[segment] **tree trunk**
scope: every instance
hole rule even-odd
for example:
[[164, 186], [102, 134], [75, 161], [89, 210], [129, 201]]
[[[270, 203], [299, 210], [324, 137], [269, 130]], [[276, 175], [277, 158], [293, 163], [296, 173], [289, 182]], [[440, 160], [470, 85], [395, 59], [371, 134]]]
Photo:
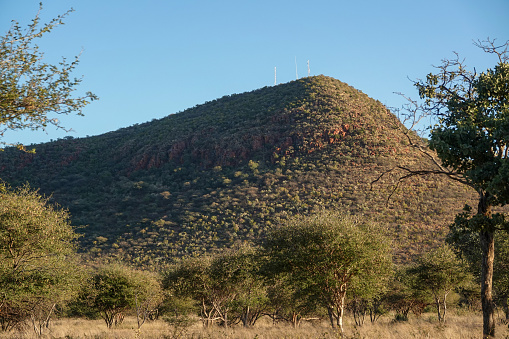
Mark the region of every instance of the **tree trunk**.
[[378, 298], [374, 298], [372, 304], [369, 308], [370, 318], [371, 323], [372, 323], [376, 322], [379, 318], [381, 316], [382, 312], [379, 311], [382, 303], [381, 300], [382, 300], [379, 296]]
[[328, 307], [327, 307], [329, 318], [331, 325], [331, 326], [334, 330], [335, 326], [334, 317], [333, 311], [333, 308], [330, 306]]
[[447, 309], [447, 303], [446, 301], [448, 293], [447, 291], [445, 294], [444, 292], [443, 307], [442, 321], [445, 322]]
[[495, 332], [494, 307], [492, 296], [492, 282], [493, 274], [494, 252], [494, 232], [485, 230], [480, 232], [480, 238], [482, 253], [481, 290], [481, 297], [483, 317], [483, 337], [495, 337]]
[[240, 317], [243, 324], [243, 327], [247, 328], [248, 326], [249, 328], [248, 321], [249, 317], [249, 313], [250, 309], [248, 305], [247, 307], [242, 310], [241, 317]]
[[[494, 305], [492, 295], [493, 266], [495, 253], [494, 246], [494, 230], [488, 226], [488, 229], [482, 229], [480, 232], [480, 242], [482, 253], [481, 276], [481, 298], [483, 317], [483, 338], [491, 337], [495, 337], [495, 328]], [[478, 209], [478, 213], [488, 218], [491, 218], [491, 206], [489, 203], [489, 193], [480, 193]]]
[[442, 322], [441, 307], [441, 305], [440, 300], [438, 296], [435, 296], [435, 301], [437, 309], [438, 319], [439, 322]]
[[346, 289], [344, 290], [340, 298], [340, 302], [338, 306], [338, 313], [337, 324], [341, 334], [341, 337], [343, 337], [344, 333], [343, 324], [344, 308], [344, 304], [346, 293]]
[[299, 314], [296, 312], [292, 312], [292, 324], [293, 328], [297, 328], [299, 325]]

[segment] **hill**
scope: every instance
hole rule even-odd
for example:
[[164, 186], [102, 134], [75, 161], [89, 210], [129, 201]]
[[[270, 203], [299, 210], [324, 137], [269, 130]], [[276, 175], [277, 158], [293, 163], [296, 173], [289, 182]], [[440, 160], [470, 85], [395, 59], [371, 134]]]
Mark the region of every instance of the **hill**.
[[428, 159], [409, 147], [404, 128], [395, 115], [379, 102], [338, 80], [323, 76], [317, 76], [221, 98], [160, 119], [97, 136], [77, 139], [71, 137], [35, 146], [37, 154], [26, 154], [10, 148], [0, 153], [0, 177], [12, 185], [28, 182], [71, 211], [74, 225], [85, 225], [81, 242], [83, 250], [93, 255], [112, 255], [149, 265], [171, 261], [174, 256], [209, 251], [243, 241], [257, 242], [268, 228], [294, 214], [306, 214], [329, 208], [362, 214], [385, 223], [393, 234], [399, 260], [404, 260], [442, 238], [455, 214], [471, 198], [472, 194], [441, 177], [423, 177], [410, 179], [386, 205], [391, 179], [371, 188], [371, 182], [383, 171], [399, 163], [423, 169], [429, 167]]

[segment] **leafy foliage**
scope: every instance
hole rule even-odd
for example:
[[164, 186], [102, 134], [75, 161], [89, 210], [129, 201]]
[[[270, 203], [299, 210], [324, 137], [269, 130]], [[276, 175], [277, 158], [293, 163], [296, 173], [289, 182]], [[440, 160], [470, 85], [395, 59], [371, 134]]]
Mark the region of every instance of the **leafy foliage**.
[[440, 322], [445, 322], [447, 302], [447, 296], [453, 291], [469, 283], [472, 279], [465, 261], [458, 259], [452, 248], [446, 244], [423, 255], [419, 258], [417, 266], [414, 268], [412, 273], [416, 275], [416, 288], [430, 293], [435, 301], [437, 309], [438, 318]]
[[415, 271], [415, 267], [411, 264], [407, 265], [403, 265], [396, 268], [393, 278], [390, 282], [387, 293], [383, 295], [383, 299], [387, 306], [395, 311], [396, 311], [395, 319], [399, 321], [408, 321], [409, 312], [412, 312], [417, 315], [421, 315], [428, 303], [428, 299], [421, 289], [417, 288], [418, 284], [418, 278]]
[[276, 228], [269, 233], [265, 245], [273, 272], [289, 272], [291, 280], [307, 285], [306, 294], [314, 295], [330, 313], [332, 327], [336, 324], [342, 330], [342, 321], [345, 305], [345, 297], [352, 284], [356, 283], [358, 291], [363, 290], [366, 295], [376, 294], [371, 285], [379, 285], [379, 281], [386, 281], [392, 270], [392, 260], [389, 241], [384, 235], [382, 229], [371, 223], [337, 213], [324, 212], [309, 217], [290, 219], [287, 224]]
[[45, 319], [49, 316], [56, 304], [69, 300], [75, 295], [80, 276], [77, 263], [75, 240], [78, 236], [70, 225], [67, 211], [56, 208], [48, 203], [48, 199], [43, 197], [33, 190], [26, 186], [14, 190], [2, 186], [0, 192], [0, 322], [2, 330], [9, 330], [31, 316], [35, 322], [39, 315]]
[[63, 129], [58, 119], [51, 114], [68, 114], [74, 112], [81, 115], [82, 108], [97, 97], [88, 91], [84, 96], [73, 97], [73, 93], [82, 80], [70, 76], [78, 64], [79, 58], [77, 57], [70, 63], [64, 58], [57, 66], [43, 62], [43, 54], [35, 42], [37, 38], [41, 38], [59, 25], [63, 24], [63, 19], [70, 13], [70, 10], [40, 27], [39, 12], [26, 29], [22, 29], [18, 22], [14, 21], [11, 28], [0, 40], [0, 137], [8, 130], [29, 129], [35, 130], [44, 129], [50, 124]]
[[90, 275], [89, 280], [82, 288], [80, 292], [80, 297], [75, 308], [80, 308], [82, 312], [89, 316], [92, 316], [98, 313], [105, 321], [108, 328], [111, 328], [119, 314], [131, 310], [135, 310], [138, 322], [138, 330], [148, 318], [150, 312], [158, 308], [162, 302], [163, 294], [159, 279], [155, 275], [148, 271], [138, 271], [119, 264], [109, 264], [97, 267]]
[[168, 270], [164, 280], [164, 285], [170, 292], [171, 296], [176, 302], [191, 299], [195, 301], [201, 319], [205, 326], [209, 326], [216, 322], [226, 327], [241, 321], [245, 327], [253, 326], [262, 315], [267, 304], [266, 287], [262, 278], [257, 272], [259, 266], [254, 248], [246, 245], [242, 245], [211, 256], [196, 258], [187, 258], [183, 259]]

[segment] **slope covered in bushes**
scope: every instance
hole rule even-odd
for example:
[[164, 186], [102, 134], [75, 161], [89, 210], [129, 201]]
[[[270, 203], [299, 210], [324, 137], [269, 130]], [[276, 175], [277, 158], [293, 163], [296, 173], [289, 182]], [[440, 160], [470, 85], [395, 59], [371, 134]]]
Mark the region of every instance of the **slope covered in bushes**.
[[385, 106], [339, 80], [323, 76], [317, 76], [221, 98], [160, 119], [97, 136], [77, 139], [67, 138], [35, 146], [37, 154], [27, 154], [10, 148], [0, 153], [0, 177], [12, 185], [29, 182], [46, 194], [52, 194], [52, 199], [70, 210], [74, 225], [87, 225], [80, 229], [82, 249], [92, 254], [108, 254], [147, 264], [166, 263], [176, 256], [210, 251], [244, 241], [255, 242], [273, 225], [295, 214], [307, 214], [326, 208], [361, 214], [387, 224], [394, 237], [398, 260], [403, 260], [442, 238], [455, 214], [471, 197], [471, 193], [440, 177], [412, 178], [386, 204], [393, 182], [389, 178], [372, 187], [371, 183], [379, 174], [398, 163], [417, 168], [429, 168], [428, 159], [409, 146], [404, 127]]

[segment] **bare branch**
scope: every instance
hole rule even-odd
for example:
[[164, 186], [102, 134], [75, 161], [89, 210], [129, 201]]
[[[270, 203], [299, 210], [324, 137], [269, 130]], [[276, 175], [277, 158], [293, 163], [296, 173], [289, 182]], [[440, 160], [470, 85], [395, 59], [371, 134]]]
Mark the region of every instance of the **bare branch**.
[[495, 43], [496, 39], [490, 39], [489, 37], [485, 40], [480, 40], [474, 41], [474, 46], [481, 48], [484, 52], [492, 54], [496, 54], [498, 58], [500, 63], [507, 63], [509, 60], [509, 40], [502, 44], [497, 46]]

